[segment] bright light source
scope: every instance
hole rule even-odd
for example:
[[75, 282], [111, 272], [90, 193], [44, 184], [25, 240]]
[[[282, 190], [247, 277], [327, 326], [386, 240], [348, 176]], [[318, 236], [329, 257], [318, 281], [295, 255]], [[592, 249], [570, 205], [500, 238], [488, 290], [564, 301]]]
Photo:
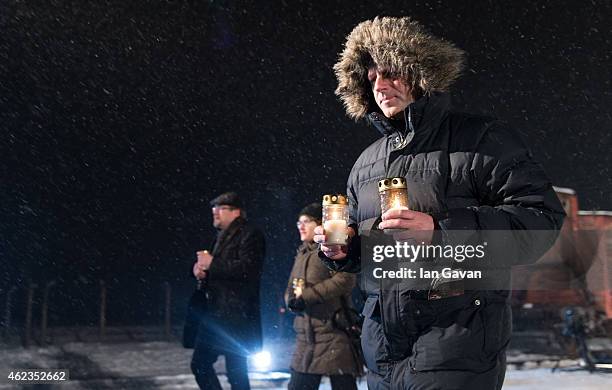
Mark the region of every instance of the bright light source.
[[261, 351], [251, 356], [251, 359], [252, 363], [256, 369], [261, 371], [269, 369], [271, 365], [272, 361], [271, 354], [267, 351]]

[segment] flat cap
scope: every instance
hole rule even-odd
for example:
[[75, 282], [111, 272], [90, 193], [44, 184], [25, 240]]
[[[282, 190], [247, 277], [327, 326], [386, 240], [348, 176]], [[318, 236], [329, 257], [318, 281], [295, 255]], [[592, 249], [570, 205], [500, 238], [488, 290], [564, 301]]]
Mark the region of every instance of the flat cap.
[[242, 209], [243, 208], [241, 200], [237, 193], [233, 192], [227, 192], [221, 194], [212, 200], [210, 203], [211, 206], [219, 206], [223, 205], [230, 206], [235, 208]]

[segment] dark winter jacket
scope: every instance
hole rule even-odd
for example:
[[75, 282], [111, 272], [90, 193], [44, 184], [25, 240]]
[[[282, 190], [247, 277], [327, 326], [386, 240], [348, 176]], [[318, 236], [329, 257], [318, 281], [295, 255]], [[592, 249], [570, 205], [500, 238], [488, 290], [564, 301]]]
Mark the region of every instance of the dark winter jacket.
[[291, 368], [300, 373], [327, 375], [349, 374], [356, 375], [361, 372], [361, 362], [352, 349], [351, 343], [346, 333], [334, 326], [332, 319], [335, 315], [342, 315], [343, 305], [350, 305], [351, 290], [355, 285], [355, 274], [329, 271], [321, 262], [318, 257], [318, 245], [314, 243], [305, 243], [300, 246], [297, 252], [285, 296], [286, 303], [291, 295], [293, 278], [299, 278], [304, 279], [306, 284], [302, 297], [305, 303], [305, 310], [298, 314], [293, 322], [297, 337]]
[[[443, 93], [458, 76], [463, 64], [463, 52], [447, 42], [428, 35], [421, 26], [407, 18], [379, 18], [359, 24], [353, 31], [335, 68], [339, 83], [336, 92], [344, 102], [348, 115], [356, 119], [365, 119], [383, 135], [367, 148], [356, 161], [349, 176], [347, 192], [350, 205], [350, 218], [359, 235], [352, 241], [345, 261], [332, 261], [319, 254], [330, 269], [359, 273], [362, 264], [373, 263], [371, 258], [361, 258], [361, 244], [378, 233], [377, 227], [381, 213], [377, 182], [386, 177], [405, 177], [408, 187], [410, 208], [433, 216], [437, 229], [434, 243], [453, 244], [481, 241], [483, 235], [492, 230], [510, 232], [512, 246], [495, 243], [486, 257], [498, 268], [494, 284], [501, 291], [469, 289], [462, 295], [435, 300], [424, 299], [422, 281], [403, 280], [397, 283], [385, 284], [364, 274], [363, 287], [368, 294], [363, 313], [365, 317], [362, 342], [366, 364], [373, 374], [369, 379], [370, 388], [402, 388], [415, 385], [414, 373], [429, 372], [485, 373], [496, 367], [509, 340], [511, 321], [508, 300], [510, 282], [509, 266], [535, 261], [552, 245], [563, 222], [564, 212], [543, 170], [509, 124], [491, 118], [451, 111], [448, 97]], [[388, 73], [399, 75], [424, 95], [405, 109], [403, 121], [390, 121], [383, 116], [373, 100], [371, 88], [367, 81], [367, 64], [372, 61]], [[485, 387], [442, 382], [434, 376], [427, 388], [502, 388], [494, 376], [485, 380]], [[467, 238], [453, 233], [457, 231], [475, 232]], [[529, 230], [538, 230], [537, 239]], [[503, 366], [498, 372], [503, 376]]]
[[210, 344], [218, 343], [222, 350], [239, 348], [244, 352], [252, 352], [260, 349], [262, 340], [261, 327], [259, 289], [265, 251], [265, 241], [262, 233], [247, 223], [245, 219], [239, 217], [233, 221], [226, 230], [220, 232], [214, 244], [212, 254], [213, 258], [206, 281], [206, 287], [208, 294], [208, 317], [204, 320], [210, 334]]
[[[398, 131], [378, 113], [370, 114], [371, 123], [385, 135], [365, 150], [354, 165], [348, 181], [348, 192], [351, 219], [362, 235], [372, 233], [367, 230], [375, 229], [381, 213], [376, 183], [385, 177], [406, 177], [411, 209], [433, 215], [442, 231], [467, 229], [474, 230], [551, 229], [547, 242], [524, 240], [514, 260], [515, 265], [535, 261], [552, 245], [563, 220], [563, 210], [546, 176], [518, 137], [503, 123], [492, 119], [452, 112], [444, 96], [431, 95], [420, 99], [408, 108], [406, 115], [410, 115], [413, 129]], [[409, 291], [424, 288], [411, 285], [412, 281], [396, 283], [381, 291], [379, 281], [364, 277], [368, 297], [363, 313], [381, 325], [384, 331], [364, 336], [364, 352], [369, 369], [376, 370], [386, 361], [402, 359], [412, 354], [414, 367], [421, 370], [448, 369], [481, 370], [490, 366], [508, 342], [511, 319], [504, 300], [508, 294], [491, 291], [472, 292], [464, 296], [436, 301], [415, 302], [409, 298]], [[361, 263], [360, 248], [353, 244], [347, 260], [340, 262], [325, 260], [332, 269], [358, 273]], [[471, 329], [471, 335], [456, 329], [459, 317], [473, 318], [475, 309], [480, 319], [475, 323], [480, 329]], [[509, 289], [509, 271], [507, 284], [497, 289]], [[413, 317], [416, 310], [424, 313], [418, 318]], [[434, 326], [443, 319], [446, 326]], [[486, 347], [481, 334], [487, 333]]]

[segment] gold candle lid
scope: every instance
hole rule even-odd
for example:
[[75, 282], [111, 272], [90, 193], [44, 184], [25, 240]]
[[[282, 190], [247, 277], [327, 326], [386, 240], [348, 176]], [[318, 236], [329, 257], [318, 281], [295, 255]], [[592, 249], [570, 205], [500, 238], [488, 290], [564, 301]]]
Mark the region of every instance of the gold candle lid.
[[406, 179], [403, 177], [394, 177], [390, 178], [386, 178], [378, 182], [378, 186], [379, 192], [383, 192], [390, 189], [407, 189]]
[[348, 201], [346, 197], [346, 196], [339, 194], [334, 194], [332, 195], [324, 195], [323, 198], [323, 204], [324, 206], [329, 205], [348, 205]]

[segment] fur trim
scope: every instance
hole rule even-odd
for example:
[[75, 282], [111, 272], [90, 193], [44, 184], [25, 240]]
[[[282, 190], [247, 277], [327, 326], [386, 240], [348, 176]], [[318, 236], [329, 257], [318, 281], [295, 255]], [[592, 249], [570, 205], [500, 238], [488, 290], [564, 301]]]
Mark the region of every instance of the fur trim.
[[339, 82], [335, 92], [343, 102], [348, 116], [356, 120], [361, 119], [368, 113], [379, 109], [374, 101], [367, 75], [367, 67], [373, 62], [390, 73], [397, 75], [414, 87], [419, 87], [425, 95], [434, 92], [446, 92], [451, 84], [459, 77], [463, 69], [465, 52], [449, 42], [431, 35], [417, 22], [408, 17], [397, 18], [391, 17], [377, 17], [373, 20], [365, 21], [356, 26], [347, 38], [344, 49], [333, 69]]

